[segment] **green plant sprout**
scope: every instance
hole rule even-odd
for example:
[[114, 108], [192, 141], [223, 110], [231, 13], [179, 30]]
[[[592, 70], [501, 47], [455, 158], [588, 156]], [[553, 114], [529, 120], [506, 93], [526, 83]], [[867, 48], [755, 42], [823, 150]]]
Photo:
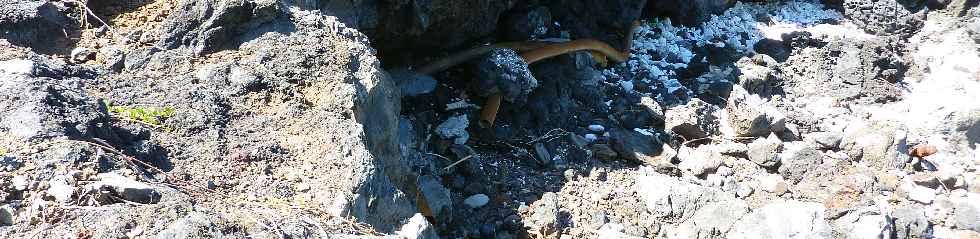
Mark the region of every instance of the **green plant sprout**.
[[171, 107], [167, 106], [159, 109], [140, 107], [114, 106], [108, 103], [106, 103], [110, 113], [114, 116], [122, 119], [134, 121], [157, 127], [162, 126], [161, 120], [171, 117], [175, 114], [175, 110]]

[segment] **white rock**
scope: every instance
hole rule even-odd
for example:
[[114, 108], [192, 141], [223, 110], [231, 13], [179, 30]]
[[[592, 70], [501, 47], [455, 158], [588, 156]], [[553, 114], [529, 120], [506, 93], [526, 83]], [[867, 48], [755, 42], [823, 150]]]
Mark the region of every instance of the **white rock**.
[[464, 199], [463, 203], [471, 208], [477, 208], [481, 207], [485, 205], [489, 202], [489, 198], [487, 195], [483, 194], [476, 194], [471, 196]]
[[931, 204], [936, 197], [936, 190], [926, 187], [915, 185], [906, 184], [905, 186], [909, 199], [918, 202], [925, 204]]
[[428, 222], [422, 214], [417, 213], [407, 221], [408, 222], [403, 225], [400, 230], [395, 233], [400, 237], [398, 238], [413, 239], [437, 239], [439, 238], [431, 224]]
[[66, 203], [70, 201], [75, 192], [75, 187], [69, 185], [67, 180], [64, 175], [59, 175], [52, 178], [49, 182], [49, 187], [47, 190], [48, 194], [55, 198], [55, 200], [62, 203]]
[[15, 190], [20, 191], [26, 190], [29, 184], [27, 179], [25, 176], [21, 175], [17, 175], [12, 178], [12, 184]]

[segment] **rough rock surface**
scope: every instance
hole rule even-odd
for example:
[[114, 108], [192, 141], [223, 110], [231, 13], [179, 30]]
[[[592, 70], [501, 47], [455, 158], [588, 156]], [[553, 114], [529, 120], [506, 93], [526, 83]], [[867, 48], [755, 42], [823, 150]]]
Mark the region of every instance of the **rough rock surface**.
[[831, 234], [831, 227], [824, 219], [823, 213], [824, 207], [818, 203], [814, 203], [794, 201], [786, 201], [767, 205], [752, 212], [738, 220], [734, 227], [726, 236], [730, 238], [830, 238]]

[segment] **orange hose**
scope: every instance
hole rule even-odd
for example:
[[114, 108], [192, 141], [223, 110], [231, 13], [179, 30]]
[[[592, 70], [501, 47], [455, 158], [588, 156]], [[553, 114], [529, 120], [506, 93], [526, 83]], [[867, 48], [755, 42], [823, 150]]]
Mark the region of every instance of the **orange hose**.
[[481, 120], [479, 121], [479, 125], [484, 128], [488, 128], [493, 126], [496, 116], [502, 101], [502, 97], [500, 94], [496, 94], [489, 97], [481, 109]]

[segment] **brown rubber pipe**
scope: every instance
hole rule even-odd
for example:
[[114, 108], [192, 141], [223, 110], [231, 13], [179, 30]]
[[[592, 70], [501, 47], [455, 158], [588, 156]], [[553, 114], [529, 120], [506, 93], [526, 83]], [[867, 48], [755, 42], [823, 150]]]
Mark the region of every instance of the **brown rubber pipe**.
[[[588, 50], [593, 52], [592, 57], [596, 56], [595, 52], [602, 53], [598, 55], [604, 55], [610, 60], [617, 62], [625, 62], [629, 57], [633, 39], [632, 37], [636, 30], [640, 25], [640, 21], [635, 21], [629, 31], [629, 35], [625, 37], [624, 50], [620, 51], [605, 43], [594, 39], [583, 39], [560, 43], [549, 44], [521, 53], [521, 56], [526, 64], [532, 64], [539, 61], [556, 56], [582, 50]], [[492, 127], [502, 99], [501, 95], [492, 95], [484, 105], [481, 111], [481, 115], [480, 126], [486, 128]], [[598, 59], [599, 62], [604, 62], [604, 59]]]
[[492, 127], [496, 117], [498, 111], [502, 101], [502, 95], [496, 94], [489, 97], [481, 109], [481, 116], [479, 124], [482, 128], [487, 128]]
[[537, 41], [527, 41], [525, 42], [506, 42], [483, 46], [472, 48], [449, 56], [421, 67], [415, 71], [421, 74], [431, 74], [443, 71], [461, 63], [486, 54], [492, 50], [498, 48], [504, 48], [511, 49], [517, 52], [524, 52], [547, 46], [553, 43]]

